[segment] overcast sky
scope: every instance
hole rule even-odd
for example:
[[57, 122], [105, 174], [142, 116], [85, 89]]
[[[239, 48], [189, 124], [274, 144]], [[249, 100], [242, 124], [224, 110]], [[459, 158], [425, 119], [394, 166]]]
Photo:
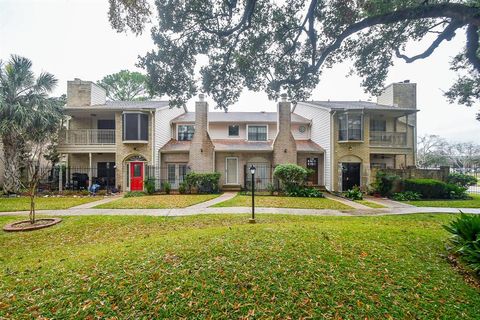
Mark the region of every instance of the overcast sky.
[[[0, 59], [7, 60], [10, 54], [18, 54], [29, 58], [33, 61], [35, 72], [46, 71], [53, 73], [59, 80], [59, 85], [55, 92], [56, 96], [66, 92], [66, 81], [75, 78], [96, 81], [107, 75], [123, 69], [135, 70], [138, 57], [154, 47], [148, 31], [139, 37], [129, 34], [119, 34], [111, 29], [107, 18], [108, 0], [0, 0]], [[428, 59], [407, 65], [398, 59], [390, 71], [388, 83], [408, 80], [417, 83], [418, 108], [421, 110], [418, 117], [418, 134], [438, 134], [452, 141], [479, 141], [480, 123], [474, 119], [479, 106], [469, 107], [448, 104], [442, 94], [442, 90], [447, 90], [455, 78], [455, 74], [449, 70], [449, 59], [455, 55], [464, 44], [463, 34], [450, 42], [444, 44]], [[370, 98], [360, 86], [360, 79], [354, 76], [348, 77], [349, 63], [344, 63], [327, 70], [322, 76], [321, 81], [312, 96], [312, 100], [366, 100]], [[244, 92], [239, 101], [229, 110], [234, 111], [275, 111], [275, 102], [269, 101], [265, 93]], [[412, 53], [421, 52], [428, 44], [411, 44]], [[192, 110], [194, 101], [190, 101], [187, 106]]]

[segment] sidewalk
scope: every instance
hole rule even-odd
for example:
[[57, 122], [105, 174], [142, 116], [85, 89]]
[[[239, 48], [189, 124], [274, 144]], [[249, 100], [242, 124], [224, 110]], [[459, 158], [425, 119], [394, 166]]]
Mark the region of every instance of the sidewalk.
[[[179, 209], [96, 209], [90, 208], [82, 209], [74, 208], [62, 210], [37, 210], [37, 214], [45, 215], [64, 216], [99, 215], [126, 215], [166, 216], [187, 216], [201, 214], [247, 214], [251, 213], [251, 207], [229, 207], [219, 208], [199, 207], [195, 206]], [[371, 209], [373, 208], [348, 210], [314, 209], [273, 208], [255, 207], [255, 213], [283, 214], [304, 215], [331, 216], [371, 216], [390, 215], [420, 213], [459, 213], [461, 209], [463, 213], [480, 214], [480, 209], [464, 208], [448, 208], [426, 207], [406, 207]], [[0, 216], [13, 215], [28, 215], [28, 211], [19, 211], [15, 212], [1, 212]]]

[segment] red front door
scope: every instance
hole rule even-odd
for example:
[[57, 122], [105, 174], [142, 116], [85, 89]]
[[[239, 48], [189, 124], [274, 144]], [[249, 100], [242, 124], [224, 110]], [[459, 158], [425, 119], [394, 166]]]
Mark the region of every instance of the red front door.
[[130, 165], [130, 190], [133, 191], [143, 191], [143, 175], [144, 177], [143, 170], [144, 166], [143, 162], [131, 162]]

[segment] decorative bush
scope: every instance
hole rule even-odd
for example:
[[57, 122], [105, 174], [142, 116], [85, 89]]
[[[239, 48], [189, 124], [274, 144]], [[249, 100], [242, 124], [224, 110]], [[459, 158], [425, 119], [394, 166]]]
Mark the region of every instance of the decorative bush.
[[186, 187], [191, 193], [192, 188], [196, 188], [197, 192], [206, 194], [211, 193], [219, 193], [219, 188], [218, 183], [221, 175], [217, 172], [207, 173], [201, 173], [189, 172], [185, 178]]
[[170, 194], [171, 190], [171, 185], [168, 181], [164, 181], [162, 184], [162, 189], [166, 194]]
[[144, 192], [134, 191], [130, 191], [126, 193], [125, 192], [124, 198], [135, 197], [139, 197], [144, 196], [147, 194]]
[[477, 183], [477, 178], [473, 177], [474, 176], [458, 173], [453, 173], [448, 176], [446, 181], [447, 183], [457, 185], [457, 186], [466, 188], [469, 186], [476, 185]]
[[155, 192], [155, 180], [152, 178], [148, 178], [145, 182], [145, 187], [146, 193], [151, 195], [152, 194]]
[[266, 187], [266, 188], [270, 195], [273, 195], [276, 190], [276, 188], [274, 184], [270, 183], [268, 183]]
[[396, 175], [388, 174], [382, 171], [378, 171], [376, 175], [376, 177], [375, 181], [373, 185], [374, 189], [374, 192], [376, 192], [385, 197], [391, 195], [394, 185], [396, 181], [400, 180], [400, 177]]
[[402, 192], [393, 194], [392, 198], [397, 201], [416, 201], [421, 199], [421, 194], [411, 191], [404, 191], [406, 192]]
[[480, 274], [480, 215], [467, 215], [462, 213], [457, 219], [444, 226], [445, 229], [452, 234], [450, 242], [453, 246], [452, 250], [461, 257], [461, 259], [467, 263], [479, 276]]
[[344, 192], [344, 196], [352, 200], [363, 200], [363, 194], [358, 186], [354, 186], [353, 188]]
[[448, 184], [444, 182], [438, 180], [432, 179], [408, 179], [404, 181], [405, 185], [405, 191], [412, 191], [421, 194], [422, 198], [431, 199], [463, 199], [468, 197], [466, 192], [467, 188], [460, 187], [452, 184]]
[[187, 184], [185, 182], [181, 182], [179, 186], [178, 191], [180, 194], [184, 194], [187, 193]]
[[294, 188], [289, 192], [285, 192], [286, 195], [292, 197], [300, 197], [319, 198], [323, 198], [324, 196], [322, 192], [321, 192], [317, 189], [309, 187], [305, 187], [300, 187]]
[[276, 166], [274, 171], [273, 176], [279, 180], [284, 190], [287, 194], [292, 193], [298, 192], [304, 185], [309, 174], [310, 174], [310, 170], [302, 167], [295, 164], [284, 164]]

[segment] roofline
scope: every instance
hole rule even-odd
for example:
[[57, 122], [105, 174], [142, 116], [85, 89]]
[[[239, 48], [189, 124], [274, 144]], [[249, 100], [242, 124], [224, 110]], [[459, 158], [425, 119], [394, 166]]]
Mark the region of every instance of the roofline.
[[[373, 111], [371, 110], [378, 111], [408, 111], [411, 113], [415, 113], [421, 111], [418, 109], [402, 108], [385, 105], [383, 105], [374, 103], [372, 103], [380, 106], [391, 107], [389, 108], [370, 108], [360, 107], [362, 108], [357, 107], [353, 108], [343, 107], [329, 107], [321, 105], [314, 104], [306, 102], [299, 102], [296, 104], [303, 104], [312, 107], [321, 108], [330, 111], [354, 110], [369, 111]], [[361, 102], [365, 102], [369, 103], [371, 102], [365, 101], [359, 101]], [[356, 101], [351, 101], [354, 102], [358, 102]], [[344, 102], [348, 102], [350, 101], [346, 101]], [[336, 101], [331, 101], [334, 102]]]

